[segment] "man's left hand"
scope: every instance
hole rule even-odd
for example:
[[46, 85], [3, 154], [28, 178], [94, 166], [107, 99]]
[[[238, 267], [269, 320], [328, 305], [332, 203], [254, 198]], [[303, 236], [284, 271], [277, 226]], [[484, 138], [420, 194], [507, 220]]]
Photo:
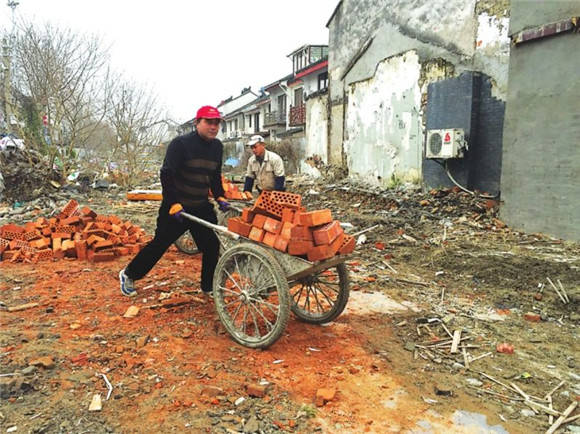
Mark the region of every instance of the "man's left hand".
[[228, 211], [231, 207], [231, 206], [223, 197], [219, 197], [217, 200], [218, 206], [220, 210], [220, 211], [224, 212]]

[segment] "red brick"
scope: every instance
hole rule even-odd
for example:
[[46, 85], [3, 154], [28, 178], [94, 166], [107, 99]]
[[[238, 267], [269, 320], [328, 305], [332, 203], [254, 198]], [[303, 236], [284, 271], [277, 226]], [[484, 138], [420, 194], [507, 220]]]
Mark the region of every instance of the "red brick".
[[280, 221], [270, 217], [267, 217], [264, 223], [263, 229], [268, 232], [271, 233], [276, 234], [280, 233], [280, 232], [282, 225]]
[[50, 235], [52, 239], [59, 238], [65, 239], [69, 239], [72, 237], [72, 233], [58, 232], [54, 232]]
[[307, 240], [295, 239], [293, 238], [289, 240], [288, 247], [288, 253], [291, 255], [296, 255], [298, 256], [307, 254], [308, 251], [313, 248], [314, 245], [312, 241]]
[[313, 236], [311, 231], [310, 228], [300, 225], [298, 226], [294, 226], [291, 230], [291, 239], [309, 240], [313, 240]]
[[256, 214], [253, 219], [252, 223], [252, 227], [253, 226], [257, 228], [262, 229], [266, 221], [267, 218], [268, 217], [262, 214]]
[[233, 232], [245, 237], [248, 237], [253, 226], [243, 221], [240, 217], [233, 217], [228, 220], [228, 229]]
[[241, 220], [247, 223], [252, 223], [255, 213], [250, 210], [252, 209], [248, 208], [244, 208], [242, 211]]
[[294, 226], [294, 224], [290, 222], [284, 222], [282, 225], [282, 230], [281, 228], [280, 236], [286, 239], [286, 240], [290, 240], [292, 238], [291, 233], [292, 229]]
[[9, 230], [3, 230], [2, 233], [2, 237], [9, 240], [20, 240], [24, 241], [24, 232], [17, 232]]
[[38, 249], [43, 249], [49, 247], [51, 244], [51, 239], [43, 237], [37, 240], [30, 241], [29, 244], [32, 247]]
[[265, 244], [271, 247], [275, 247], [274, 246], [277, 236], [276, 234], [269, 232], [266, 231], [264, 234], [262, 241]]
[[4, 261], [8, 261], [15, 257], [19, 252], [20, 251], [14, 250], [5, 250], [2, 254], [2, 260]]
[[276, 203], [288, 208], [297, 209], [301, 206], [301, 195], [287, 192], [276, 191], [272, 191], [270, 195], [269, 200]]
[[25, 232], [23, 236], [24, 240], [29, 241], [41, 238], [41, 235], [39, 231], [35, 229], [36, 230], [33, 230]]
[[307, 254], [307, 259], [312, 262], [317, 261], [328, 259], [334, 256], [338, 251], [343, 242], [344, 238], [344, 234], [342, 232], [331, 244], [327, 245], [322, 245], [316, 246], [309, 250]]
[[115, 253], [111, 250], [105, 250], [98, 252], [94, 252], [92, 256], [92, 261], [90, 262], [102, 262], [112, 260], [116, 258]]
[[0, 227], [0, 232], [8, 231], [18, 233], [24, 233], [25, 231], [25, 229], [24, 228], [14, 224], [10, 223], [11, 224], [2, 225], [4, 226]]
[[344, 232], [338, 221], [334, 220], [332, 223], [328, 223], [320, 227], [313, 230], [313, 236], [315, 244], [318, 245], [329, 244], [333, 242], [338, 236]]
[[289, 240], [285, 238], [281, 235], [277, 235], [274, 245], [274, 248], [280, 251], [285, 252], [287, 251]]
[[282, 217], [281, 221], [284, 222], [293, 222], [295, 213], [295, 210], [294, 210], [290, 208], [284, 208], [282, 212]]
[[66, 257], [76, 257], [76, 252], [75, 243], [73, 240], [67, 239], [62, 242], [62, 247], [61, 247], [64, 252]]
[[323, 224], [332, 222], [332, 217], [330, 209], [325, 209], [321, 210], [317, 210], [309, 212], [305, 212], [300, 214], [300, 224], [306, 226], [312, 227], [315, 226], [319, 226]]
[[53, 253], [52, 249], [43, 249], [37, 251], [37, 259], [40, 260], [45, 260], [52, 259], [53, 257]]
[[262, 398], [266, 395], [266, 386], [258, 384], [248, 384], [246, 387], [247, 392], [249, 396], [253, 397]]
[[17, 240], [15, 239], [10, 241], [9, 246], [10, 250], [14, 250], [19, 249], [23, 247], [27, 247], [29, 246], [28, 242], [21, 240]]
[[257, 242], [261, 242], [264, 236], [264, 232], [263, 229], [258, 228], [254, 226], [253, 226], [249, 234], [249, 238]]
[[307, 251], [307, 259], [312, 262], [327, 259], [333, 256], [332, 252], [329, 245], [322, 245], [318, 246], [315, 246]]
[[97, 213], [90, 209], [89, 207], [85, 206], [80, 211], [83, 216], [94, 218], [97, 216]]
[[113, 246], [113, 242], [110, 240], [101, 240], [103, 241], [99, 241], [93, 244], [92, 247], [95, 251], [99, 251], [107, 249], [112, 247]]
[[528, 321], [533, 322], [540, 322], [541, 320], [541, 316], [538, 314], [532, 312], [528, 312], [524, 314], [524, 318]]
[[60, 215], [64, 218], [70, 217], [78, 209], [78, 205], [79, 205], [77, 201], [73, 199], [71, 199], [65, 206], [61, 211]]
[[339, 249], [338, 253], [342, 255], [347, 254], [349, 254], [353, 252], [356, 244], [354, 237], [350, 235], [345, 234], [343, 242]]
[[79, 216], [73, 216], [63, 219], [61, 219], [60, 224], [63, 225], [73, 225], [78, 224], [82, 221], [81, 220]]
[[80, 260], [85, 260], [87, 255], [87, 242], [83, 240], [79, 240], [81, 241], [75, 241], [75, 243], [76, 257]]

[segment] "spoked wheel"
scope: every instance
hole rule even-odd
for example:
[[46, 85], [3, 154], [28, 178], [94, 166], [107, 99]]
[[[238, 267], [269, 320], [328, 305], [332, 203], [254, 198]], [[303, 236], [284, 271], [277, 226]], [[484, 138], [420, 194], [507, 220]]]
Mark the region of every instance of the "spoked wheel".
[[233, 208], [231, 208], [224, 212], [218, 211], [217, 215], [218, 219], [218, 224], [223, 226], [227, 226], [227, 225], [229, 218], [234, 217], [238, 217], [241, 213], [237, 210]]
[[302, 321], [313, 324], [321, 324], [329, 322], [333, 320], [341, 314], [347, 303], [349, 296], [349, 286], [348, 271], [344, 263], [340, 263], [333, 267], [290, 283], [291, 309], [294, 314]]
[[235, 341], [247, 347], [254, 348], [265, 348], [273, 344], [282, 334], [286, 326], [290, 312], [288, 286], [285, 276], [280, 266], [272, 254], [260, 247], [249, 243], [241, 243], [230, 248], [224, 252], [217, 264], [214, 276], [213, 292], [216, 309], [222, 323]]
[[188, 254], [195, 254], [199, 252], [199, 250], [189, 230], [186, 230], [182, 236], [176, 240], [174, 244], [181, 252]]

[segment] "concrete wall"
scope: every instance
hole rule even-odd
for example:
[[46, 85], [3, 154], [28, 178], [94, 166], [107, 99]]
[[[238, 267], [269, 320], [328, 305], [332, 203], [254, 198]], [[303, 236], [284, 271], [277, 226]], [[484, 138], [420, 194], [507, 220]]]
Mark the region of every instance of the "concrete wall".
[[328, 138], [328, 102], [327, 93], [319, 96], [307, 99], [305, 103], [306, 105], [306, 117], [304, 153], [306, 157], [317, 155], [326, 163], [328, 160], [327, 148]]
[[421, 151], [422, 141], [420, 112], [421, 104], [421, 93], [418, 85], [421, 67], [416, 51], [410, 51], [405, 54], [386, 59], [379, 63], [373, 78], [350, 84], [347, 93], [348, 103], [345, 122], [346, 128], [344, 147], [347, 158], [347, 164], [350, 174], [364, 179], [370, 183], [381, 184], [384, 179], [388, 183], [390, 178], [417, 180], [421, 163]]
[[[392, 177], [420, 177], [423, 132], [417, 130], [416, 125], [425, 126], [423, 109], [429, 82], [476, 69], [491, 77], [492, 91], [498, 98], [505, 98], [507, 83], [508, 46], [507, 29], [508, 0], [431, 0], [344, 0], [329, 23], [329, 51], [330, 105], [329, 157], [332, 164], [346, 164], [364, 179], [386, 182]], [[369, 155], [347, 156], [351, 149], [359, 150], [362, 142]], [[376, 115], [362, 115], [369, 103], [379, 109]], [[389, 110], [393, 113], [391, 121], [383, 122], [382, 118]], [[405, 75], [409, 68], [413, 70], [414, 83]], [[406, 55], [412, 66], [397, 60]], [[366, 158], [361, 163], [357, 158]], [[399, 83], [407, 88], [397, 87]]]
[[[542, 232], [566, 239], [580, 240], [580, 147], [578, 142], [580, 135], [580, 104], [577, 99], [580, 94], [580, 63], [578, 55], [580, 44], [580, 34], [569, 32], [516, 45], [511, 50], [509, 71], [510, 77], [504, 132], [503, 165], [501, 186], [503, 203], [501, 217], [513, 227], [533, 232]], [[580, 15], [580, 1], [536, 2], [512, 0], [512, 21], [509, 33], [513, 34], [524, 29]]]

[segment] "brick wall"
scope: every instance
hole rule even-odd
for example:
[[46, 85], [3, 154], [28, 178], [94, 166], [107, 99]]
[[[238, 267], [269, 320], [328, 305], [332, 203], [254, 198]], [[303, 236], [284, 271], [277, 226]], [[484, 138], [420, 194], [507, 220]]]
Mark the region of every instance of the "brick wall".
[[[469, 189], [495, 194], [500, 192], [503, 121], [506, 103], [491, 96], [491, 83], [489, 77], [476, 72], [466, 72], [457, 77], [432, 83], [428, 86], [428, 97], [426, 115], [426, 129], [463, 128], [469, 143], [469, 149], [464, 158], [448, 160], [450, 171], [457, 182]], [[423, 182], [426, 188], [449, 187], [454, 185], [441, 165], [430, 159], [423, 159]]]

